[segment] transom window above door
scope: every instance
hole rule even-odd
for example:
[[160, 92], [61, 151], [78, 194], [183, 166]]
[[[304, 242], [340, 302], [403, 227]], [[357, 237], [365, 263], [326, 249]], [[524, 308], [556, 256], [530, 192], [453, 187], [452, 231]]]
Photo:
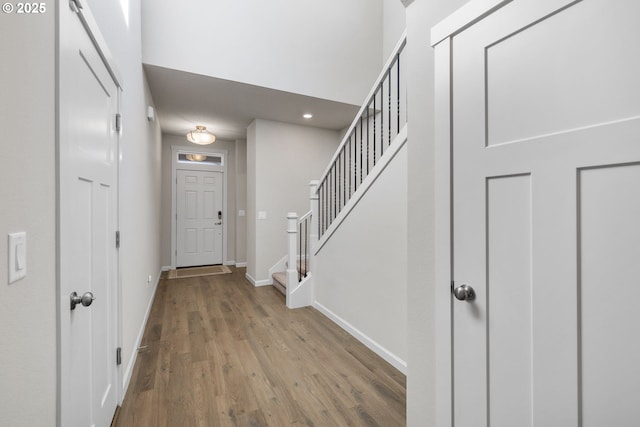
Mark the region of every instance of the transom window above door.
[[219, 166], [223, 166], [223, 157], [221, 154], [209, 153], [191, 153], [179, 152], [177, 160], [179, 164], [180, 163], [203, 164]]

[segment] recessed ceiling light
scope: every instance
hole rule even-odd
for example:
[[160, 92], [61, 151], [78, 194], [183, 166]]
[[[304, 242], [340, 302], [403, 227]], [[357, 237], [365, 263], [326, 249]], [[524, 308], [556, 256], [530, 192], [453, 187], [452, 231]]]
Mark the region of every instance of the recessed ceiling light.
[[307, 113], [303, 114], [303, 116], [305, 119], [309, 119], [313, 117], [314, 116], [310, 113]]

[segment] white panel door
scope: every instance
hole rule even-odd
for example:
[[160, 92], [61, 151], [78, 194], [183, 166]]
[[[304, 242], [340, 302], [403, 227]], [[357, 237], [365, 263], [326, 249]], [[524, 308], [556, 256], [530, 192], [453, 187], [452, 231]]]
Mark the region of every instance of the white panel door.
[[[117, 402], [116, 389], [116, 327], [117, 255], [115, 245], [115, 233], [117, 225], [117, 150], [118, 138], [115, 126], [119, 90], [109, 74], [99, 54], [76, 14], [66, 4], [60, 5], [59, 120], [59, 209], [60, 355], [61, 425], [67, 427], [108, 427], [114, 414]], [[71, 309], [71, 295], [74, 291], [81, 297], [90, 291], [95, 301], [87, 294], [84, 301], [87, 306], [81, 303]]]
[[638, 426], [640, 418], [640, 326], [635, 291], [640, 285], [640, 26], [640, 3], [636, 0], [515, 0], [451, 38], [452, 93], [453, 271], [454, 289], [466, 284], [475, 289], [475, 300], [453, 300], [453, 414], [455, 427], [559, 427]]
[[196, 170], [181, 170], [176, 170], [177, 180], [176, 194], [177, 230], [176, 243], [177, 241], [176, 266], [180, 267], [222, 264], [222, 257], [223, 241], [222, 237], [223, 189], [223, 173], [219, 172]]

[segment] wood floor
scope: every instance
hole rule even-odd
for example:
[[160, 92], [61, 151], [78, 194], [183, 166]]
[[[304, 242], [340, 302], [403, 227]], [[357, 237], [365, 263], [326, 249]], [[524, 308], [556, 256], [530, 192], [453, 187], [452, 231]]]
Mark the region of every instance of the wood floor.
[[405, 426], [405, 376], [312, 308], [287, 310], [283, 296], [270, 286], [255, 289], [244, 277], [245, 270], [232, 268], [231, 274], [182, 279], [161, 280], [147, 325], [127, 395], [114, 423], [114, 427], [315, 426]]

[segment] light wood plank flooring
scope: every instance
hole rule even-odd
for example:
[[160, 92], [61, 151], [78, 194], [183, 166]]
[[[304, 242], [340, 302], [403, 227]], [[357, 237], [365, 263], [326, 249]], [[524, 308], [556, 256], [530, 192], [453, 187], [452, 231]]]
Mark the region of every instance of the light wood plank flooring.
[[405, 425], [405, 376], [392, 367], [313, 308], [287, 310], [283, 296], [270, 286], [255, 289], [244, 277], [245, 269], [233, 269], [232, 274], [183, 279], [161, 280], [148, 322], [127, 395], [114, 423], [115, 427], [312, 426], [377, 426], [388, 427]]

